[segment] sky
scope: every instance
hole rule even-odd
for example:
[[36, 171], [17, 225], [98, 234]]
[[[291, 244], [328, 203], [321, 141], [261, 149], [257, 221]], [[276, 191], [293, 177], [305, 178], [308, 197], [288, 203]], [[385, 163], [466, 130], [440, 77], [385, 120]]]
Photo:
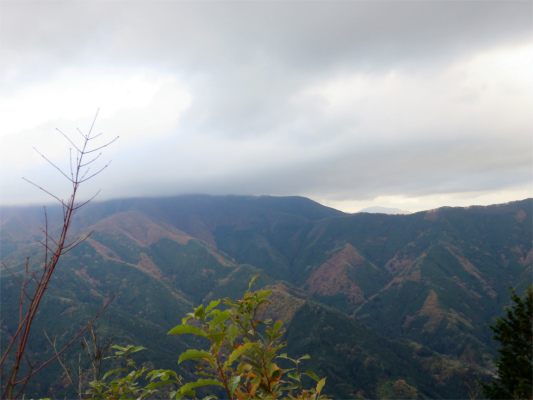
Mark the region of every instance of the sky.
[[287, 196], [296, 194], [350, 213], [372, 205], [417, 211], [446, 206], [488, 205], [533, 197], [533, 1], [38, 1], [0, 0], [0, 205], [47, 204], [55, 200], [23, 178], [65, 200], [72, 186], [59, 170], [69, 176], [70, 138], [78, 147], [93, 123], [93, 134], [103, 133], [88, 144], [96, 148], [119, 136], [119, 140], [104, 148], [87, 176], [112, 161], [101, 173], [83, 184], [78, 199], [88, 198], [101, 189], [97, 199], [168, 196], [190, 193]]

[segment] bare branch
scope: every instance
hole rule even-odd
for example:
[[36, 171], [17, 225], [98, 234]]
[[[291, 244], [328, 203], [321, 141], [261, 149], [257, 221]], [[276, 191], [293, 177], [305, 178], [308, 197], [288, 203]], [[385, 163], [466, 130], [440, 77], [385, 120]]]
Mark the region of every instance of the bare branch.
[[[63, 225], [58, 238], [54, 239], [50, 234], [46, 209], [44, 209], [45, 219], [45, 230], [41, 229], [45, 236], [43, 240], [39, 242], [44, 248], [44, 261], [38, 271], [29, 272], [29, 258], [27, 259], [24, 277], [21, 281], [7, 266], [3, 260], [0, 265], [10, 274], [21, 287], [21, 292], [19, 300], [19, 323], [15, 333], [8, 344], [0, 361], [0, 373], [6, 383], [2, 389], [2, 398], [17, 398], [23, 391], [31, 377], [63, 352], [67, 348], [95, 321], [115, 297], [115, 295], [107, 302], [99, 313], [55, 356], [35, 370], [36, 363], [32, 364], [25, 354], [26, 347], [33, 322], [44, 294], [60, 258], [69, 251], [76, 247], [88, 238], [92, 232], [82, 237], [78, 237], [69, 243], [66, 238], [75, 212], [96, 197], [99, 191], [90, 199], [80, 205], [76, 204], [76, 197], [80, 184], [94, 177], [108, 167], [109, 163], [95, 173], [89, 176], [90, 170], [88, 166], [96, 161], [100, 157], [101, 153], [87, 162], [83, 163], [83, 159], [88, 154], [98, 151], [108, 146], [119, 138], [118, 137], [98, 148], [90, 149], [89, 142], [102, 134], [91, 136], [98, 115], [97, 111], [87, 136], [77, 129], [84, 139], [82, 148], [78, 146], [65, 134], [61, 130], [57, 129], [76, 150], [76, 160], [74, 164], [73, 149], [69, 148], [70, 177], [60, 168], [36, 149], [37, 153], [62, 174], [72, 185], [72, 190], [68, 199], [64, 200], [44, 188], [25, 178], [23, 179], [55, 199], [62, 205], [63, 219]], [[30, 369], [28, 374], [25, 378], [17, 380], [20, 365], [23, 359], [27, 361]], [[13, 354], [13, 365], [9, 377], [1, 369], [9, 354]], [[32, 295], [28, 294], [29, 284], [34, 287]], [[27, 299], [29, 304], [25, 303]]]
[[74, 172], [72, 160], [72, 148], [69, 149], [70, 171], [71, 177], [71, 181], [74, 182]]
[[[81, 392], [77, 390], [76, 390], [76, 386], [72, 377], [69, 370], [65, 364], [62, 358], [63, 357], [58, 356], [57, 358], [62, 368], [65, 372], [69, 381], [76, 391], [78, 396], [80, 399], [81, 397]], [[49, 337], [46, 332], [43, 328], [43, 332], [48, 341], [51, 345], [53, 349], [55, 354], [57, 354], [56, 340], [55, 336], [53, 343], [52, 341]]]
[[90, 137], [95, 123], [99, 113], [99, 108], [98, 108], [92, 123], [88, 133], [87, 138], [88, 140]]
[[100, 133], [96, 135], [88, 139], [88, 140], [92, 140], [97, 138], [103, 134], [101, 133]]
[[[25, 381], [22, 387], [14, 398], [18, 398], [23, 392], [25, 388], [28, 383], [28, 381]], [[27, 362], [30, 368], [30, 374], [32, 370], [33, 371], [34, 368], [37, 363], [35, 363], [32, 365], [29, 361], [27, 357], [25, 357], [25, 359]]]
[[85, 177], [89, 172], [90, 171], [90, 167], [88, 167], [83, 174], [78, 180], [79, 182], [83, 182], [83, 181]]
[[84, 167], [91, 164], [92, 163], [98, 159], [102, 154], [103, 153], [99, 153], [95, 158], [88, 162], [84, 164], [80, 165], [80, 167]]
[[102, 146], [92, 150], [84, 152], [86, 153], [84, 154], [89, 154], [95, 152], [104, 148], [108, 146], [114, 142], [119, 139], [120, 136], [118, 136], [106, 144]]
[[93, 232], [92, 230], [91, 232], [87, 234], [82, 238], [81, 239], [78, 237], [73, 241], [69, 244], [64, 246], [63, 250], [62, 255], [67, 253], [88, 239]]
[[[36, 277], [36, 272], [34, 272], [31, 274], [31, 278], [29, 279], [28, 283], [32, 281], [36, 281], [34, 282], [38, 285], [40, 284], [38, 279]], [[46, 271], [43, 271], [43, 275], [44, 273]], [[33, 301], [33, 296], [31, 300]]]
[[63, 171], [47, 158], [35, 148], [34, 149], [37, 153], [41, 155], [42, 159], [43, 158], [56, 169], [68, 180], [72, 182], [72, 179], [67, 176]]
[[[46, 244], [45, 249], [46, 247], [45, 254], [45, 261], [44, 259], [45, 266], [48, 262], [48, 256], [49, 252], [48, 243], [49, 238], [48, 231], [48, 217], [47, 213], [46, 206], [43, 206], [43, 210], [45, 218], [45, 240]], [[52, 238], [52, 240], [54, 243], [55, 245], [55, 242]]]
[[84, 141], [87, 140], [87, 137], [83, 134], [79, 128], [76, 128], [77, 132], [79, 132], [82, 137], [83, 137]]
[[35, 186], [44, 192], [48, 194], [54, 198], [64, 206], [66, 206], [64, 202], [56, 196], [51, 193], [45, 189], [34, 183], [23, 177], [22, 179]]
[[[52, 249], [46, 242], [39, 241], [38, 243], [42, 245], [44, 248], [46, 253], [47, 252], [53, 251], [53, 247]], [[46, 263], [48, 262], [43, 262], [44, 265], [48, 264]], [[50, 239], [53, 241], [53, 240], [51, 237]], [[54, 243], [55, 245], [57, 244], [55, 243]]]
[[75, 342], [88, 328], [90, 328], [95, 321], [116, 297], [116, 292], [104, 305], [102, 308], [95, 316], [75, 337], [54, 356], [44, 363], [37, 369], [28, 375], [27, 377], [15, 382], [15, 384], [19, 384], [23, 382], [28, 380], [35, 374], [59, 356]]
[[88, 200], [83, 203], [79, 205], [76, 205], [76, 207], [74, 207], [74, 210], [76, 210], [82, 207], [90, 202], [99, 194], [101, 190], [98, 190], [96, 194]]
[[2, 365], [4, 362], [11, 348], [15, 342], [15, 339], [18, 338], [24, 324], [25, 323], [28, 316], [27, 314], [26, 317], [22, 324], [19, 323], [19, 326], [17, 330], [13, 336], [7, 348], [4, 353], [4, 355], [0, 361], [0, 365]]
[[79, 181], [79, 183], [81, 183], [85, 182], [89, 180], [95, 176], [99, 174], [110, 165], [111, 161], [102, 168], [98, 171], [87, 178], [84, 179]]
[[[40, 228], [41, 232], [43, 232], [45, 235], [45, 241], [48, 242], [48, 240], [52, 241], [53, 244], [57, 246], [57, 243], [51, 235], [49, 234], [47, 229], [44, 229]], [[46, 245], [42, 243], [42, 241], [38, 242], [44, 245], [42, 246], [46, 246], [44, 247], [50, 248], [46, 243]], [[46, 265], [46, 261], [45, 259], [45, 263]]]
[[57, 127], [56, 129], [57, 131], [67, 139], [76, 150], [80, 153], [82, 153], [82, 149], [81, 151], [72, 140], [65, 134], [60, 130]]
[[17, 283], [21, 285], [22, 286], [23, 284], [11, 271], [4, 262], [2, 259], [2, 266], [11, 276], [13, 278], [17, 281]]

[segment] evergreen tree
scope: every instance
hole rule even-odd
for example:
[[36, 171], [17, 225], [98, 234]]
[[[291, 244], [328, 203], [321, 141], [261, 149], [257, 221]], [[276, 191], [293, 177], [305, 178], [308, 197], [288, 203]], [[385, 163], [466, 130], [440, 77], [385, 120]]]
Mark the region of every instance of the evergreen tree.
[[533, 365], [532, 351], [533, 345], [532, 320], [533, 300], [533, 290], [530, 286], [526, 291], [526, 295], [522, 300], [511, 287], [513, 305], [507, 308], [506, 317], [497, 318], [494, 325], [490, 327], [494, 333], [493, 338], [502, 344], [499, 349], [499, 360], [496, 364], [498, 375], [490, 384], [482, 384], [484, 395], [491, 399], [533, 399], [532, 387]]

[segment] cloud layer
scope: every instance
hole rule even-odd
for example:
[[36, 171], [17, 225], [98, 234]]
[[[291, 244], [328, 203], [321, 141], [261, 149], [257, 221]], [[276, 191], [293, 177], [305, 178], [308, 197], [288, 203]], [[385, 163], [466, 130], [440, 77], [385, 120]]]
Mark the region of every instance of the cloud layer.
[[301, 195], [350, 211], [375, 204], [416, 210], [435, 206], [498, 202], [529, 196], [532, 188], [533, 24], [530, 2], [130, 2], [41, 2], [0, 2], [0, 50], [3, 60], [0, 72], [0, 107], [7, 113], [1, 124], [2, 204], [42, 202], [43, 198], [19, 178], [25, 176], [57, 191], [63, 190], [32, 149], [33, 145], [57, 163], [63, 163], [69, 148], [53, 128], [68, 132], [89, 127], [96, 109], [101, 108], [96, 129], [121, 140], [105, 154], [114, 162], [87, 191], [102, 187], [103, 198], [169, 195], [184, 193]]

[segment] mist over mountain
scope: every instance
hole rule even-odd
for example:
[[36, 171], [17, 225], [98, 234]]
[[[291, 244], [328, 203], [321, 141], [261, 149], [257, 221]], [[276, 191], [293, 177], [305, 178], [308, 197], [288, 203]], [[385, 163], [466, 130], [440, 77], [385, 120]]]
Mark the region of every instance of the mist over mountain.
[[[289, 355], [311, 354], [307, 367], [328, 378], [325, 392], [336, 398], [375, 398], [378, 386], [403, 379], [426, 398], [467, 398], [472, 382], [490, 376], [496, 346], [486, 325], [502, 313], [509, 298], [509, 285], [522, 294], [532, 278], [532, 199], [484, 207], [452, 208], [448, 207], [406, 215], [388, 215], [382, 212], [347, 214], [301, 197], [189, 195], [169, 198], [129, 199], [90, 203], [75, 216], [72, 237], [92, 231], [90, 238], [63, 257], [46, 295], [30, 345], [35, 358], [43, 358], [52, 350], [39, 332], [46, 331], [65, 340], [95, 314], [109, 294], [117, 292], [117, 298], [98, 320], [98, 331], [105, 336], [113, 336], [118, 344], [144, 345], [149, 350], [139, 356], [159, 368], [178, 368], [176, 361], [181, 351], [199, 345], [186, 338], [165, 335], [195, 305], [226, 296], [240, 298], [253, 274], [261, 274], [253, 289], [268, 287], [273, 290], [271, 313], [285, 322]], [[29, 255], [33, 267], [40, 260], [43, 218], [41, 207], [3, 207], [0, 219], [1, 258], [16, 274], [21, 272]], [[4, 270], [1, 276], [2, 326], [2, 346], [16, 321], [20, 288]], [[56, 365], [39, 374], [27, 393], [33, 396], [69, 396], [69, 392]], [[50, 232], [61, 226], [61, 208], [47, 207]], [[179, 366], [181, 374], [191, 373], [188, 366]], [[77, 349], [68, 350], [73, 358]]]

